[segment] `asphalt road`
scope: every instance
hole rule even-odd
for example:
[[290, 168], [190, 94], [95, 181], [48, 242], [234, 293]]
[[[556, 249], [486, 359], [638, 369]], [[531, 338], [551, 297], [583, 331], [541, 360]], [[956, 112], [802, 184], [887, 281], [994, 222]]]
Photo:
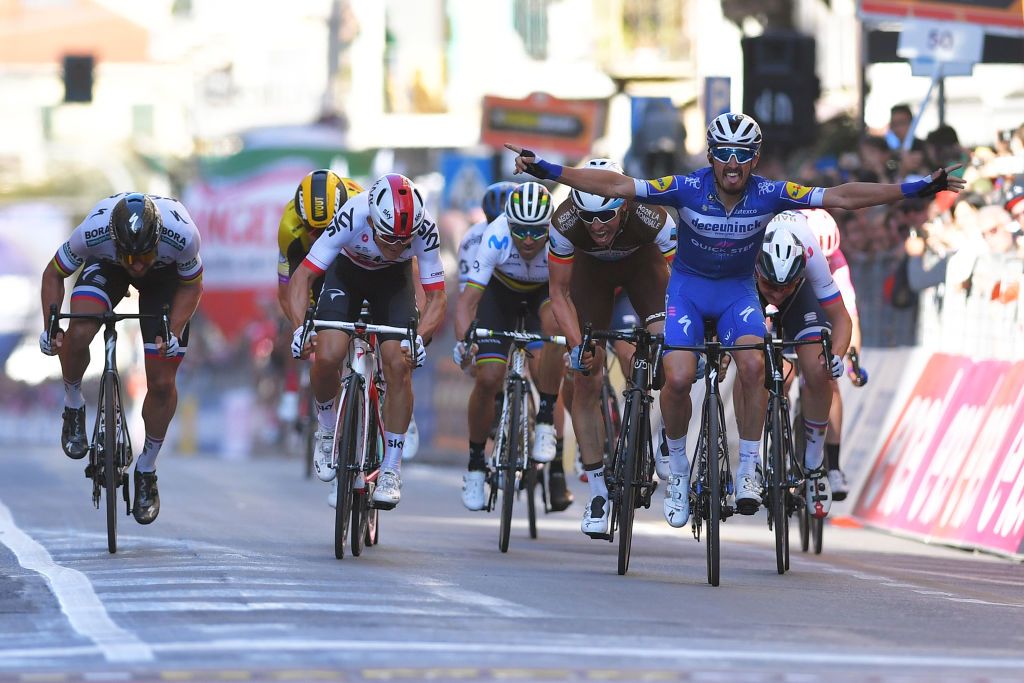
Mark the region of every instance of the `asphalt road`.
[[[580, 506], [541, 518], [539, 539], [527, 538], [523, 504], [507, 555], [497, 551], [497, 514], [466, 512], [459, 499], [460, 470], [407, 462], [402, 505], [382, 517], [381, 543], [359, 558], [333, 559], [333, 512], [326, 504], [327, 484], [302, 479], [298, 462], [274, 459], [239, 462], [161, 456], [160, 481], [163, 509], [157, 523], [144, 528], [122, 517], [119, 552], [107, 554], [103, 511], [93, 510], [81, 466], [52, 449], [0, 453], [0, 681], [125, 680], [818, 680], [1016, 680], [1024, 677], [1024, 566], [1006, 560], [925, 545], [864, 529], [828, 525], [822, 556], [794, 554], [791, 573], [780, 577], [775, 570], [773, 539], [761, 516], [729, 520], [723, 529], [722, 586], [706, 585], [704, 548], [687, 529], [670, 530], [655, 508], [639, 515], [629, 575], [617, 576], [615, 546], [580, 535]], [[575, 483], [579, 499], [587, 485]]]

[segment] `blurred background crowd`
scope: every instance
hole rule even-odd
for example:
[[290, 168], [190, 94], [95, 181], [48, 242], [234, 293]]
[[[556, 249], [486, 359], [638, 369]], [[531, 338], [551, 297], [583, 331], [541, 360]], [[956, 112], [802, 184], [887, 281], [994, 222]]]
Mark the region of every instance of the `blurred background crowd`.
[[[60, 409], [59, 364], [37, 352], [39, 275], [54, 251], [100, 197], [127, 189], [177, 196], [188, 206], [202, 234], [205, 292], [179, 379], [180, 407], [171, 428], [172, 449], [181, 454], [213, 452], [229, 458], [296, 453], [293, 403], [281, 399], [295, 384], [286, 331], [275, 298], [276, 224], [299, 179], [310, 170], [326, 166], [366, 184], [385, 171], [403, 172], [417, 181], [440, 225], [453, 310], [458, 238], [482, 216], [478, 202], [487, 183], [508, 178], [513, 165], [501, 142], [516, 141], [557, 162], [574, 164], [597, 154], [622, 159], [629, 174], [650, 178], [705, 166], [704, 127], [718, 112], [743, 110], [759, 120], [767, 138], [758, 174], [822, 187], [850, 181], [899, 182], [923, 176], [944, 165], [961, 164], [967, 192], [835, 215], [857, 290], [864, 347], [922, 345], [978, 357], [1019, 357], [1024, 259], [1024, 20], [1020, 0], [998, 3], [860, 0], [305, 0], [247, 6], [208, 0], [0, 0], [0, 122], [0, 284], [0, 443], [56, 442]], [[433, 344], [427, 367], [414, 375], [422, 448], [426, 454], [463, 448], [467, 383], [448, 358], [448, 339]], [[929, 52], [910, 39], [926, 15], [957, 47], [961, 38], [981, 40], [976, 54]], [[130, 394], [145, 391], [139, 368], [141, 342], [125, 324], [119, 359]]]

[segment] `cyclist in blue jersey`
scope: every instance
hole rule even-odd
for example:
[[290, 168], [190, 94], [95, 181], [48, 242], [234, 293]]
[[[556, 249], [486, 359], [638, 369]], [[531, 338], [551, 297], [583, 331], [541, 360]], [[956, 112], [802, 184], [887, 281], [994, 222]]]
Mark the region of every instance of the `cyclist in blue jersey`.
[[[759, 125], [749, 116], [729, 112], [716, 117], [707, 128], [708, 166], [687, 175], [674, 175], [646, 181], [600, 169], [563, 167], [540, 159], [532, 152], [510, 144], [505, 146], [517, 153], [515, 173], [525, 172], [541, 179], [554, 180], [584, 192], [675, 207], [679, 213], [677, 250], [667, 291], [665, 336], [667, 345], [697, 345], [703, 342], [705, 318], [715, 319], [719, 339], [726, 344], [756, 343], [764, 337], [765, 325], [753, 279], [755, 261], [768, 223], [780, 211], [815, 207], [853, 209], [897, 202], [908, 197], [930, 197], [942, 190], [961, 191], [965, 181], [949, 175], [961, 165], [940, 168], [921, 180], [899, 184], [853, 182], [829, 188], [808, 187], [792, 182], [775, 181], [755, 175], [762, 139]], [[689, 394], [696, 375], [696, 355], [668, 351], [664, 358], [666, 382], [660, 396], [669, 447], [671, 475], [664, 505], [665, 517], [674, 528], [684, 526], [689, 514], [688, 488], [689, 463], [686, 457], [686, 433], [692, 409]], [[761, 484], [757, 468], [768, 394], [763, 390], [763, 357], [759, 351], [735, 352], [735, 363], [749, 394], [737, 419], [740, 436], [740, 464], [737, 470], [736, 506], [742, 514], [754, 514], [761, 501]], [[570, 353], [584, 368], [591, 362], [591, 354], [577, 345]]]

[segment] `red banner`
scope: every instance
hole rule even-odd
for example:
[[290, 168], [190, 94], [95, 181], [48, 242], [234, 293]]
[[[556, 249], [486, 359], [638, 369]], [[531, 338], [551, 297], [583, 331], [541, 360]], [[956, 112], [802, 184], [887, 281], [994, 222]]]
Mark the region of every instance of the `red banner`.
[[860, 0], [860, 13], [862, 17], [894, 20], [912, 18], [955, 22], [1024, 31], [1024, 1], [1016, 0]]
[[877, 458], [853, 513], [868, 523], [928, 538], [937, 538], [958, 545], [986, 548], [1010, 554], [1021, 552], [1024, 534], [1024, 362], [986, 361], [974, 362], [962, 357], [934, 354], [925, 367]]

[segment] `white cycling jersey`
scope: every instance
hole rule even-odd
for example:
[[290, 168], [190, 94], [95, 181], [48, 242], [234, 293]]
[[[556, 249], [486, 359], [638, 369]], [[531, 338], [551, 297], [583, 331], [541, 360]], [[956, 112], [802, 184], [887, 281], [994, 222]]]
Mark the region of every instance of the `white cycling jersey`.
[[525, 260], [513, 243], [507, 220], [503, 214], [489, 224], [483, 233], [466, 284], [483, 289], [490, 282], [492, 275], [497, 276], [502, 283], [516, 290], [535, 289], [547, 283], [548, 279], [548, 253], [546, 248], [541, 248], [531, 260]]
[[766, 232], [771, 232], [772, 228], [779, 225], [786, 225], [804, 246], [807, 259], [804, 276], [811, 286], [817, 299], [821, 304], [826, 305], [836, 302], [841, 298], [840, 290], [832, 275], [828, 261], [821, 250], [816, 236], [808, 224], [806, 216], [800, 212], [787, 210], [776, 215], [769, 223]]
[[[175, 266], [180, 281], [197, 281], [202, 275], [203, 267], [199, 252], [201, 240], [198, 229], [189, 213], [177, 199], [148, 195], [160, 213], [163, 225], [156, 249], [154, 268]], [[113, 208], [127, 193], [120, 193], [108, 197], [97, 203], [71, 235], [57, 250], [53, 262], [59, 272], [66, 278], [75, 272], [89, 258], [105, 262], [119, 263], [110, 223], [110, 214]]]
[[359, 267], [369, 270], [375, 270], [411, 260], [415, 256], [418, 260], [420, 281], [425, 290], [443, 289], [445, 274], [440, 256], [438, 228], [430, 214], [425, 208], [423, 222], [409, 246], [394, 260], [385, 259], [375, 242], [373, 230], [369, 218], [369, 193], [362, 193], [351, 198], [342, 206], [331, 223], [313, 244], [303, 263], [319, 274], [325, 272], [340, 254]]
[[832, 274], [842, 295], [844, 304], [852, 318], [858, 317], [858, 311], [856, 303], [856, 294], [847, 260], [841, 249], [836, 249], [828, 260]]
[[458, 251], [459, 269], [459, 277], [458, 281], [459, 291], [463, 291], [469, 279], [470, 273], [473, 267], [476, 251], [481, 242], [483, 234], [488, 226], [487, 220], [472, 225], [467, 231], [460, 242]]

